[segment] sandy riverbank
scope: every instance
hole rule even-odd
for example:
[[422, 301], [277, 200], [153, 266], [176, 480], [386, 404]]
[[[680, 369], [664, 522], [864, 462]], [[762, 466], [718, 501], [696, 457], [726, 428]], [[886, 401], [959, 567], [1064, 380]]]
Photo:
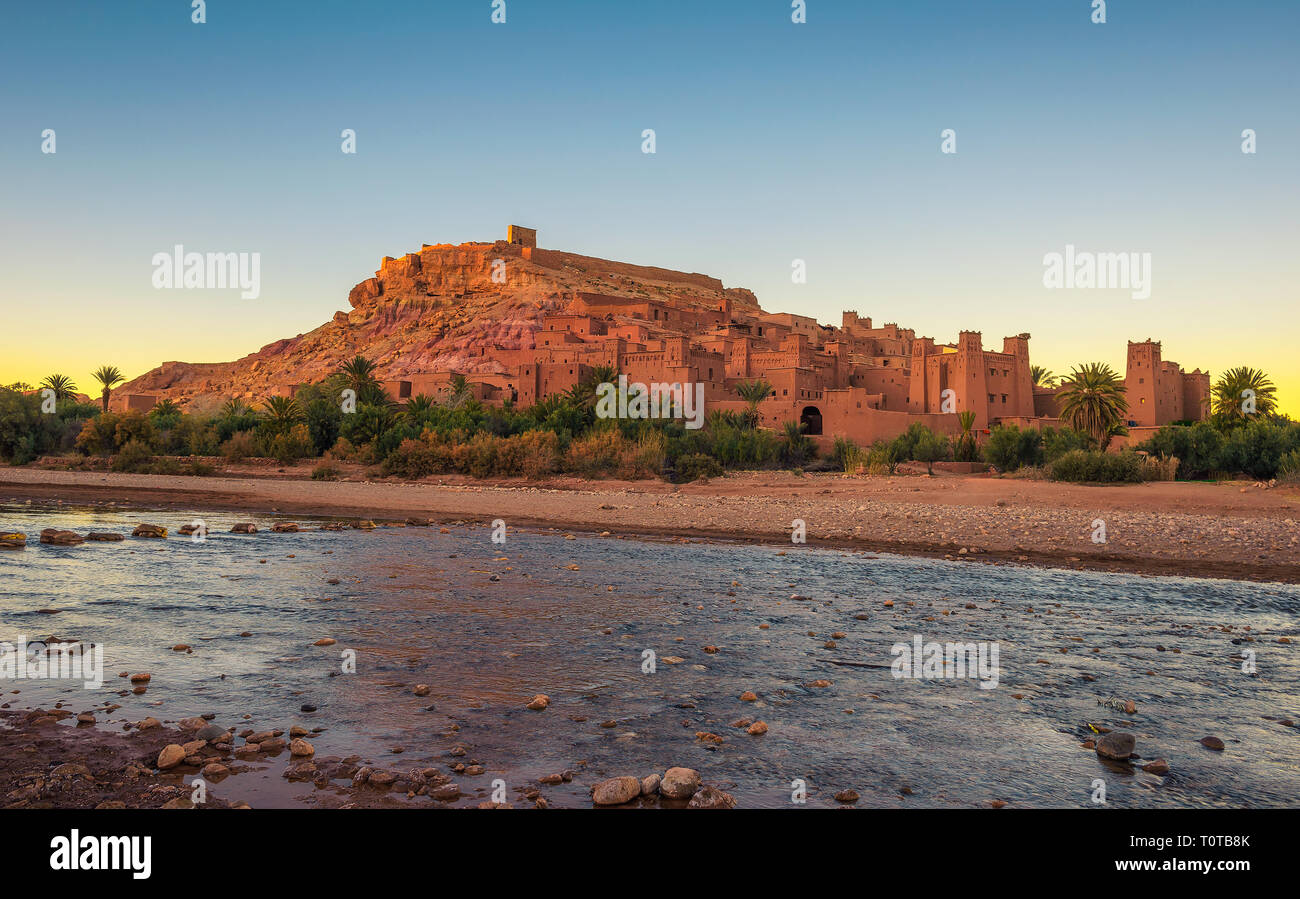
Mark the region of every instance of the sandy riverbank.
[[[1235, 482], [1214, 484], [1165, 482], [1107, 487], [970, 476], [850, 478], [836, 474], [744, 473], [680, 487], [657, 481], [588, 481], [562, 477], [541, 484], [446, 477], [412, 483], [390, 480], [311, 481], [304, 468], [276, 472], [252, 469], [207, 478], [11, 468], [0, 470], [0, 502], [49, 501], [163, 509], [203, 509], [384, 519], [420, 515], [442, 521], [503, 519], [509, 526], [544, 526], [615, 533], [785, 542], [796, 519], [806, 522], [808, 544], [1002, 563], [1300, 583], [1300, 491]], [[1093, 542], [1097, 519], [1104, 522], [1106, 542]]]

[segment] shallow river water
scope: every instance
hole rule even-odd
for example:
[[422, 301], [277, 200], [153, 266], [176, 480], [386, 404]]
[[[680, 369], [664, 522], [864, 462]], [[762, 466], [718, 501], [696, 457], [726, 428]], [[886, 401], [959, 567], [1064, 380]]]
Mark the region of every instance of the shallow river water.
[[[553, 806], [589, 806], [587, 787], [605, 777], [692, 766], [747, 807], [789, 807], [798, 781], [806, 785], [808, 807], [835, 805], [834, 793], [852, 787], [867, 807], [972, 807], [1000, 799], [1015, 807], [1300, 806], [1300, 729], [1279, 722], [1300, 720], [1300, 642], [1276, 642], [1298, 633], [1300, 587], [1036, 569], [791, 547], [645, 540], [510, 529], [502, 546], [483, 525], [272, 534], [272, 519], [245, 514], [132, 513], [0, 505], [0, 528], [25, 530], [28, 548], [0, 553], [0, 640], [70, 638], [105, 646], [105, 684], [94, 692], [67, 681], [0, 682], [11, 709], [63, 704], [73, 712], [122, 703], [98, 725], [113, 727], [151, 715], [166, 721], [207, 713], [235, 728], [314, 727], [317, 755], [356, 755], [396, 771], [449, 764], [448, 749], [462, 744], [487, 772], [457, 779], [469, 805], [486, 800], [496, 778], [512, 792], [544, 775], [573, 769], [574, 781], [542, 789]], [[996, 644], [997, 686], [984, 690], [976, 678], [896, 678], [891, 646], [923, 641]], [[257, 806], [338, 804], [342, 794], [284, 780], [285, 754], [213, 786], [218, 795]], [[35, 543], [42, 527], [129, 531], [141, 520], [176, 528], [196, 518], [207, 522], [211, 536], [53, 547]], [[1080, 748], [1090, 725], [1134, 732], [1143, 759], [1165, 758], [1172, 771], [1162, 778]], [[119, 672], [151, 672], [148, 692], [134, 696]], [[741, 718], [762, 719], [771, 729], [760, 737], [730, 725]], [[250, 519], [264, 529], [253, 536], [227, 533], [232, 523]], [[1197, 742], [1209, 734], [1225, 741], [1225, 752], [1212, 752]], [[524, 708], [538, 692], [552, 699], [545, 712]], [[355, 653], [356, 673], [342, 673], [346, 652]], [[1094, 803], [1098, 779], [1105, 783], [1106, 803]], [[1134, 715], [1111, 706], [1134, 701]]]

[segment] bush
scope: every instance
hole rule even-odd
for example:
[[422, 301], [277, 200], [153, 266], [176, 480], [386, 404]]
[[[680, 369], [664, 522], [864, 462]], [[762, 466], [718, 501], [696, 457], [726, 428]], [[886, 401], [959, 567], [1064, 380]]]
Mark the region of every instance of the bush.
[[498, 462], [501, 474], [519, 476], [535, 479], [547, 476], [558, 470], [560, 458], [559, 437], [552, 431], [531, 430], [503, 439], [498, 456]]
[[[1042, 461], [1051, 462], [1067, 452], [1074, 450], [1089, 450], [1098, 448], [1096, 439], [1085, 432], [1077, 431], [1068, 427], [1063, 427], [1058, 429], [1046, 428], [1041, 430], [1042, 446]], [[1040, 464], [1037, 462], [1025, 462], [1029, 465]]]
[[255, 434], [251, 431], [241, 431], [236, 433], [221, 445], [220, 450], [221, 455], [229, 462], [234, 463], [260, 455]]
[[1135, 452], [1125, 451], [1117, 454], [1091, 450], [1072, 450], [1062, 455], [1049, 466], [1049, 475], [1052, 481], [1066, 481], [1080, 483], [1134, 483], [1143, 481], [1143, 461]]
[[1277, 474], [1278, 479], [1290, 483], [1300, 483], [1300, 449], [1292, 450], [1282, 457], [1279, 463]]
[[1225, 470], [1224, 452], [1227, 442], [1223, 434], [1210, 424], [1201, 422], [1190, 427], [1176, 426], [1166, 426], [1135, 448], [1155, 456], [1176, 457], [1180, 460], [1177, 477], [1184, 479], [1201, 479], [1209, 477], [1213, 472]]
[[721, 465], [711, 456], [701, 453], [692, 453], [678, 458], [676, 462], [674, 480], [679, 483], [689, 482], [702, 478], [709, 478], [721, 476], [723, 472]]
[[314, 468], [311, 475], [313, 480], [332, 481], [339, 481], [342, 471], [328, 456]]
[[114, 472], [145, 473], [149, 471], [154, 462], [154, 456], [147, 443], [139, 439], [132, 439], [127, 442], [113, 459], [110, 464], [110, 470]]
[[1142, 473], [1144, 481], [1174, 481], [1180, 463], [1177, 457], [1151, 456], [1141, 457], [1143, 461]]
[[605, 475], [617, 469], [626, 447], [626, 442], [620, 431], [614, 428], [600, 428], [573, 440], [565, 456], [564, 469], [590, 477], [596, 477]]
[[271, 438], [266, 450], [267, 454], [282, 464], [290, 464], [299, 459], [314, 455], [314, 446], [308, 429], [305, 424], [300, 423], [292, 426], [288, 432], [278, 434]]
[[1036, 429], [1030, 428], [1023, 431], [1013, 426], [997, 426], [992, 429], [982, 451], [984, 461], [996, 468], [999, 472], [1008, 473], [1026, 466], [1031, 467], [1041, 465], [1044, 457], [1042, 433]]
[[450, 470], [450, 454], [446, 447], [428, 439], [404, 439], [401, 444], [383, 460], [382, 471], [385, 476], [396, 476], [414, 480], [436, 473], [442, 473]]

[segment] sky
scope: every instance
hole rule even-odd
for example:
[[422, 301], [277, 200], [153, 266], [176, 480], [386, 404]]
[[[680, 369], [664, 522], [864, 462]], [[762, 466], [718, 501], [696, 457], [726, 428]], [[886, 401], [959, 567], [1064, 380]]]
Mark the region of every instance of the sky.
[[[91, 370], [114, 363], [131, 379], [166, 360], [227, 361], [324, 324], [383, 258], [433, 243], [498, 240], [511, 222], [538, 229], [540, 246], [712, 275], [755, 292], [763, 306], [838, 324], [845, 308], [949, 343], [970, 329], [999, 351], [1002, 336], [1029, 331], [1031, 361], [1061, 374], [1078, 362], [1105, 361], [1123, 371], [1127, 340], [1160, 339], [1166, 359], [1214, 373], [1243, 363], [1265, 369], [1277, 385], [1283, 410], [1300, 416], [1300, 353], [1296, 353], [1300, 167], [1300, 4], [1289, 0], [1113, 0], [1097, 25], [1091, 0], [806, 0], [806, 24], [792, 23], [790, 0], [505, 0], [506, 23], [492, 23], [493, 0], [394, 2], [209, 0], [203, 25], [192, 22], [191, 0], [136, 0], [126, 3], [3, 0], [0, 20], [0, 384], [64, 373], [92, 394]], [[245, 300], [238, 290], [155, 290], [153, 256], [179, 244], [191, 251], [260, 253], [261, 296]], [[1150, 253], [1151, 291], [1046, 288], [1043, 257], [1069, 245], [1081, 252]], [[356, 154], [341, 153], [343, 128], [356, 131]], [[1241, 152], [1245, 128], [1256, 132], [1256, 153]], [[644, 129], [655, 130], [655, 154], [642, 153]], [[954, 130], [956, 153], [942, 153], [943, 130]], [[45, 129], [54, 129], [56, 153], [41, 152]], [[793, 260], [804, 261], [806, 282], [792, 280]]]

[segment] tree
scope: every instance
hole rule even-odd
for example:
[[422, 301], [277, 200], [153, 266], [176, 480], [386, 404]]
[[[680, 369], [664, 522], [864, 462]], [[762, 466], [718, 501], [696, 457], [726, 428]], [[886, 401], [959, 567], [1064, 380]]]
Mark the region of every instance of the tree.
[[1058, 394], [1062, 418], [1076, 430], [1087, 433], [1096, 439], [1103, 447], [1116, 432], [1116, 427], [1121, 425], [1128, 410], [1128, 403], [1125, 396], [1126, 388], [1118, 373], [1106, 363], [1088, 363], [1074, 367]]
[[749, 427], [753, 428], [757, 426], [759, 419], [758, 407], [760, 402], [771, 394], [773, 389], [770, 383], [762, 379], [738, 383], [735, 387], [737, 394], [749, 405], [745, 415]]
[[456, 374], [450, 380], [447, 390], [446, 408], [457, 409], [463, 406], [472, 396], [471, 390], [466, 377], [462, 374]]
[[1230, 427], [1241, 424], [1256, 416], [1268, 417], [1274, 414], [1277, 408], [1276, 389], [1266, 373], [1261, 370], [1246, 366], [1238, 366], [1224, 372], [1212, 389], [1212, 411], [1215, 417]]
[[919, 437], [913, 449], [914, 459], [927, 463], [927, 474], [933, 476], [933, 462], [945, 459], [948, 454], [950, 447], [948, 439], [927, 428]]
[[108, 410], [111, 389], [117, 384], [123, 382], [124, 378], [119, 369], [114, 366], [104, 365], [92, 373], [92, 377], [102, 385], [102, 408], [105, 414]]
[[816, 457], [817, 453], [817, 447], [813, 440], [803, 432], [803, 423], [795, 421], [785, 421], [783, 427], [783, 439], [778, 451], [784, 463], [793, 467], [801, 467], [808, 461]]
[[265, 423], [268, 430], [271, 434], [276, 435], [288, 433], [294, 425], [305, 420], [305, 416], [300, 406], [292, 397], [280, 396], [271, 396], [265, 401], [264, 408], [266, 412]]
[[73, 399], [77, 391], [76, 386], [69, 377], [58, 374], [52, 374], [42, 381], [42, 387], [54, 391], [56, 403]]
[[957, 461], [968, 462], [974, 462], [978, 460], [977, 443], [973, 427], [976, 413], [972, 410], [964, 410], [959, 413], [959, 423], [961, 427], [961, 432], [956, 443], [954, 454]]
[[155, 404], [148, 414], [154, 425], [163, 430], [169, 430], [178, 424], [183, 414], [179, 406], [169, 397]]
[[1054, 373], [1042, 366], [1036, 365], [1031, 365], [1031, 378], [1034, 385], [1044, 387], [1056, 387], [1056, 378]]
[[220, 414], [222, 418], [233, 419], [237, 419], [245, 417], [254, 411], [249, 405], [238, 398], [230, 398], [222, 405]]

